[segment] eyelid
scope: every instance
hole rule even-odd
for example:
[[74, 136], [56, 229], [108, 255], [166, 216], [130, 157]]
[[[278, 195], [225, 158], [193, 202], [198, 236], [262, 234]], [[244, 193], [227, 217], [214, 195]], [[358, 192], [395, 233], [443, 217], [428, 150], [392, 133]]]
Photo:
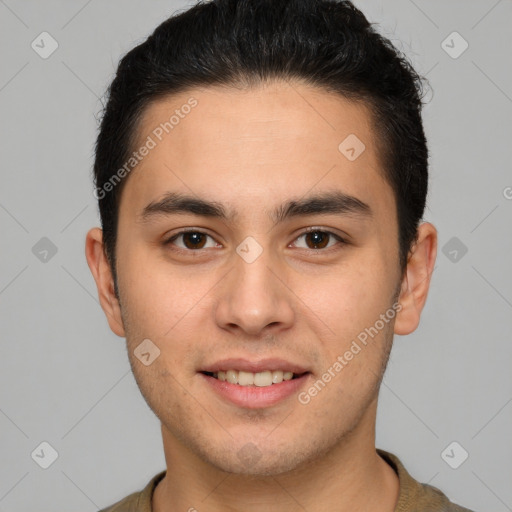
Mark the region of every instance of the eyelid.
[[332, 230], [332, 228], [328, 228], [320, 226], [312, 226], [306, 228], [302, 230], [299, 236], [306, 233], [319, 231], [320, 232], [327, 233], [332, 235], [348, 243], [348, 235], [340, 234], [337, 232]]

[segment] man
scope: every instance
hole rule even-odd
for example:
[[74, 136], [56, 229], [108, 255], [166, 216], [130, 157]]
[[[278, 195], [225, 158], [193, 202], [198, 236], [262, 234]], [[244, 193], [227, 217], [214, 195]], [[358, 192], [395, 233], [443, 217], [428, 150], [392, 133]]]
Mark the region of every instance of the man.
[[428, 153], [421, 118], [421, 80], [401, 54], [373, 30], [361, 12], [348, 2], [304, 0], [220, 0], [199, 4], [161, 24], [147, 40], [123, 57], [111, 87], [96, 146], [95, 179], [103, 230], [92, 228], [87, 235], [86, 254], [110, 328], [126, 340], [131, 366], [142, 395], [161, 422], [167, 468], [152, 479], [143, 490], [104, 510], [157, 512], [238, 510], [249, 511], [464, 511], [439, 490], [413, 480], [395, 455], [375, 448], [375, 427], [378, 392], [395, 334], [406, 335], [416, 330], [427, 296], [437, 250], [437, 231], [431, 223], [422, 222], [428, 183]]

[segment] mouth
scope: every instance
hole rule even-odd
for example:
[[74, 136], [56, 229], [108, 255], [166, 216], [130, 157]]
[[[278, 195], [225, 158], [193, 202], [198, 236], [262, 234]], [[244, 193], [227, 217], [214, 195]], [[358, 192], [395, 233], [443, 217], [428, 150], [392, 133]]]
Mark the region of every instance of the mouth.
[[221, 370], [214, 372], [205, 371], [200, 373], [223, 382], [227, 382], [234, 385], [249, 387], [266, 387], [278, 385], [283, 382], [300, 378], [309, 372], [294, 373], [290, 371], [280, 370], [266, 370], [258, 372], [252, 372], [233, 369]]
[[[302, 366], [294, 364], [283, 359], [269, 359], [257, 361], [252, 361], [242, 358], [230, 358], [202, 368], [198, 373], [202, 378], [207, 390], [213, 393], [213, 397], [238, 408], [249, 409], [261, 409], [284, 403], [307, 385], [312, 376], [312, 372]], [[294, 403], [287, 401], [290, 405]]]

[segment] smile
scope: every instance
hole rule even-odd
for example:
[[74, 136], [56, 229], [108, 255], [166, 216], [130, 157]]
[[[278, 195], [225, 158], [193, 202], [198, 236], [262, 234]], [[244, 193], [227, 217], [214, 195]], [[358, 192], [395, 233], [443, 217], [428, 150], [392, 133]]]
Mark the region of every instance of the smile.
[[265, 387], [273, 385], [280, 384], [281, 382], [291, 380], [300, 376], [289, 371], [277, 370], [267, 370], [255, 373], [239, 370], [232, 370], [213, 372], [204, 372], [207, 374], [221, 381], [226, 381], [232, 384], [236, 384], [240, 386], [250, 386]]
[[204, 379], [207, 386], [214, 395], [223, 401], [241, 408], [250, 409], [267, 408], [283, 402], [288, 398], [297, 394], [305, 387], [311, 376], [310, 372], [299, 374], [277, 370], [273, 371], [264, 371], [255, 373], [232, 370], [213, 372], [199, 372], [198, 374]]

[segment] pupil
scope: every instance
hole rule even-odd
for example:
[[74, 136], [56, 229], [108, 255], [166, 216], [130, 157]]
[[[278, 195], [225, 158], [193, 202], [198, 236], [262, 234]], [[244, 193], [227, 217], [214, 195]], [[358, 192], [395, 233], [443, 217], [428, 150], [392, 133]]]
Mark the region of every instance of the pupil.
[[197, 248], [201, 241], [202, 234], [198, 233], [186, 233], [185, 235], [185, 239], [191, 240], [192, 247]]
[[314, 232], [310, 232], [309, 234], [314, 240], [313, 242], [314, 248], [318, 248], [319, 245], [324, 246], [326, 244], [321, 242], [328, 238], [327, 237], [326, 234], [321, 232], [316, 231]]

